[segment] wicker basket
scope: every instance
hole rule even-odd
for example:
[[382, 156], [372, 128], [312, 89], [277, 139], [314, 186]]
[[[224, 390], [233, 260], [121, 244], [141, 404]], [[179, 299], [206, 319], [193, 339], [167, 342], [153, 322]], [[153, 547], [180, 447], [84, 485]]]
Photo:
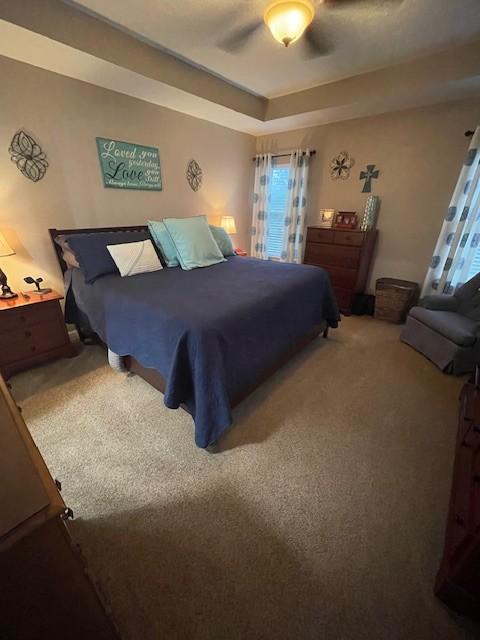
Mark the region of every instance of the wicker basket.
[[375, 318], [398, 324], [405, 322], [407, 314], [410, 309], [416, 302], [418, 297], [418, 283], [390, 278], [381, 278], [376, 281], [375, 314]]

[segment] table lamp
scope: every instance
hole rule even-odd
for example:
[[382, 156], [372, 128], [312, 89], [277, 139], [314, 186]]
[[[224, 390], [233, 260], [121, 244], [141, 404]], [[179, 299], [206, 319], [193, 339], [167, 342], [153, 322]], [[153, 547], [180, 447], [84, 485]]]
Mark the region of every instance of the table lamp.
[[[229, 235], [233, 235], [237, 233], [237, 231], [234, 216], [222, 216], [220, 220], [220, 225]], [[234, 250], [235, 254], [242, 256], [247, 256], [247, 252], [244, 249], [236, 248]]]
[[[10, 288], [7, 283], [7, 278], [4, 272], [0, 268], [0, 280], [1, 290], [0, 299], [9, 299], [14, 298], [18, 296], [18, 294], [13, 292]], [[10, 256], [16, 254], [9, 245], [1, 232], [0, 233], [0, 257]]]
[[235, 220], [233, 216], [222, 216], [220, 222], [220, 226], [230, 235], [236, 234], [237, 232], [235, 222]]

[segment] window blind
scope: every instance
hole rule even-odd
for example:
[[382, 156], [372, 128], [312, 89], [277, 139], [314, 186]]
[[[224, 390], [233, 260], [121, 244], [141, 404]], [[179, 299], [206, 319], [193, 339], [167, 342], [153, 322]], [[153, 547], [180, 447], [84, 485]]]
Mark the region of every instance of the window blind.
[[288, 202], [288, 191], [289, 169], [287, 164], [282, 166], [277, 166], [273, 168], [270, 188], [270, 200], [267, 212], [268, 219], [267, 248], [267, 256], [270, 258], [280, 258], [282, 253], [285, 230], [284, 220], [286, 215]]
[[477, 248], [473, 256], [472, 262], [471, 263], [470, 268], [466, 281], [470, 280], [473, 277], [478, 273], [480, 272], [480, 248]]

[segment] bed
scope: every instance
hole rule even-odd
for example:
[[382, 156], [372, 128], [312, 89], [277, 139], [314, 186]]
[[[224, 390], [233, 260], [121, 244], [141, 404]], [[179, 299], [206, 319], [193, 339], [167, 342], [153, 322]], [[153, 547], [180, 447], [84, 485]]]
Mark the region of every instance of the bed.
[[294, 265], [234, 256], [219, 264], [189, 271], [177, 267], [123, 278], [116, 274], [105, 275], [91, 284], [86, 283], [81, 270], [68, 267], [55, 240], [58, 236], [108, 231], [115, 232], [145, 233], [147, 226], [68, 230], [49, 229], [66, 284], [66, 320], [76, 324], [82, 338], [94, 333], [115, 353], [122, 356], [126, 367], [163, 392], [165, 405], [173, 410], [183, 406], [192, 416], [195, 424], [195, 442], [198, 447], [207, 448], [215, 444], [232, 422], [232, 408], [298, 351], [322, 332], [326, 339], [329, 327], [336, 328], [340, 317], [327, 273], [321, 268], [305, 265]]

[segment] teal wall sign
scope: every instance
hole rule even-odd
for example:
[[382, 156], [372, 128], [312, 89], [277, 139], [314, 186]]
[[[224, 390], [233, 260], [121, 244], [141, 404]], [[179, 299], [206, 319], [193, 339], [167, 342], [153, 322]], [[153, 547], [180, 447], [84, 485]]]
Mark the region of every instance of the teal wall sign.
[[121, 141], [96, 137], [96, 143], [105, 187], [142, 190], [162, 190], [162, 184], [159, 153], [157, 148], [139, 145]]

